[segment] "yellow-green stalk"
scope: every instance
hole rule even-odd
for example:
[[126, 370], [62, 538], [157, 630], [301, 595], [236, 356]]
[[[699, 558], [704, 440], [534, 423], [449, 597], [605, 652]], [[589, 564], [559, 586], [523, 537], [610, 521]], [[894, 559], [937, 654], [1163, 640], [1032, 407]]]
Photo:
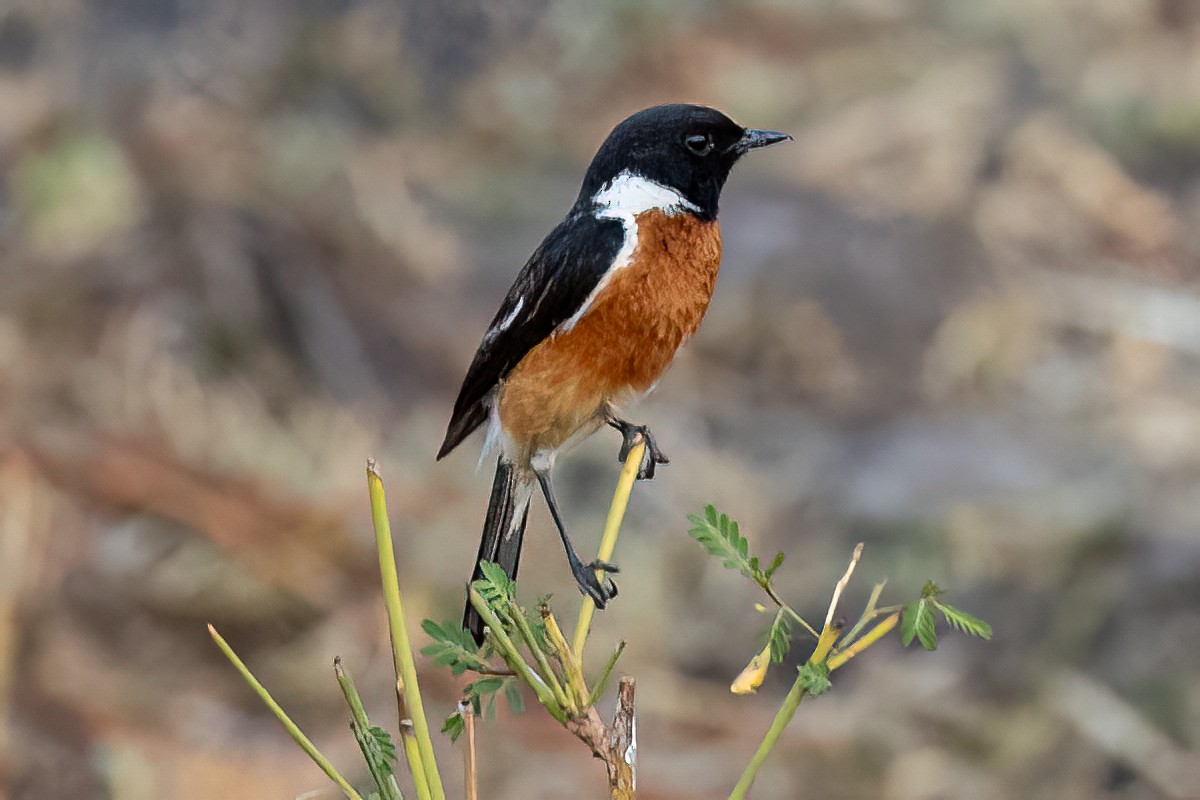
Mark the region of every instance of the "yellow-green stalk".
[[[645, 442], [641, 442], [633, 447], [625, 460], [607, 517], [597, 560], [604, 561], [611, 560], [623, 518], [646, 448]], [[574, 636], [572, 649], [578, 662], [582, 666], [584, 648], [595, 609], [594, 601], [589, 597], [585, 597], [582, 603]], [[603, 581], [604, 577], [598, 569], [597, 576]]]
[[239, 672], [247, 683], [279, 720], [289, 735], [310, 758], [339, 788], [349, 800], [363, 800], [356, 791], [290, 718], [211, 624], [207, 626], [211, 637], [227, 658]]
[[[367, 480], [385, 603], [387, 610], [397, 684], [397, 694], [401, 712], [400, 732], [418, 795], [421, 800], [446, 800], [435, 758], [429, 729], [418, 685], [414, 656], [408, 636], [399, 586], [394, 551], [383, 483], [374, 461], [370, 459], [367, 466]], [[403, 722], [406, 717], [412, 724], [411, 733]]]

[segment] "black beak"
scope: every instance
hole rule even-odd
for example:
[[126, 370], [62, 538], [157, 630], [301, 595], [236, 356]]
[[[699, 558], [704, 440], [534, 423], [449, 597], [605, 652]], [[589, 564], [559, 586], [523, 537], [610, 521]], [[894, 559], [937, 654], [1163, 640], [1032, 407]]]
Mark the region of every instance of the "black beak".
[[792, 136], [781, 132], [771, 130], [747, 129], [741, 138], [734, 145], [732, 149], [740, 154], [744, 154], [750, 150], [769, 146], [784, 141], [794, 140]]

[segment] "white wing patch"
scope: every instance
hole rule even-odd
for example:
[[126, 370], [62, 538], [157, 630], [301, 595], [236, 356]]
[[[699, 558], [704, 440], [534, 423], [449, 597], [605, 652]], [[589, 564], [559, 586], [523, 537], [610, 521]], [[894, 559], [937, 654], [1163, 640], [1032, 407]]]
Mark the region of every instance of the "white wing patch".
[[503, 319], [489, 329], [485, 334], [484, 339], [485, 343], [493, 340], [513, 323], [523, 306], [526, 299], [521, 295], [518, 299], [511, 312]]
[[591, 308], [600, 292], [608, 285], [614, 274], [627, 265], [636, 249], [638, 241], [636, 217], [640, 214], [656, 209], [672, 216], [685, 211], [698, 212], [699, 208], [676, 190], [625, 170], [598, 191], [592, 199], [596, 206], [595, 217], [602, 219], [614, 219], [620, 221], [624, 229], [625, 238], [611, 265], [577, 311], [559, 327], [558, 332], [570, 331]]

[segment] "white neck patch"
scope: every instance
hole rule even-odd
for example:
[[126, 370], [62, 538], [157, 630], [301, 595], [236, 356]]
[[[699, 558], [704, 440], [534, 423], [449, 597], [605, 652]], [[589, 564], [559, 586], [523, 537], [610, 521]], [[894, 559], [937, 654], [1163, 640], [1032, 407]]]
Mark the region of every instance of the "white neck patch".
[[699, 207], [689, 201], [675, 190], [625, 170], [602, 187], [592, 198], [598, 207], [596, 217], [630, 220], [639, 214], [658, 209], [668, 213], [683, 211], [699, 212]]
[[619, 220], [624, 228], [624, 242], [615, 256], [612, 264], [580, 307], [574, 314], [559, 326], [557, 332], [570, 331], [591, 308], [598, 295], [610, 282], [614, 274], [626, 266], [637, 248], [638, 239], [636, 216], [655, 209], [671, 216], [686, 211], [698, 213], [700, 209], [675, 190], [625, 170], [604, 186], [592, 198], [597, 207], [595, 214], [596, 218]]

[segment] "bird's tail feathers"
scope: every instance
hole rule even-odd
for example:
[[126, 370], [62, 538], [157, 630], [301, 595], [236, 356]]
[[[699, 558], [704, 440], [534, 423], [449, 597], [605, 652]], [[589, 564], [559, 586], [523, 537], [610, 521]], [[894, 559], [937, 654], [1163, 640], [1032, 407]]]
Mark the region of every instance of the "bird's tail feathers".
[[[471, 581], [482, 578], [481, 561], [496, 562], [510, 578], [516, 579], [529, 506], [534, 486], [532, 477], [501, 459], [497, 464], [491, 495]], [[477, 643], [482, 644], [484, 636], [484, 622], [468, 600], [464, 614], [463, 625], [470, 632]]]

